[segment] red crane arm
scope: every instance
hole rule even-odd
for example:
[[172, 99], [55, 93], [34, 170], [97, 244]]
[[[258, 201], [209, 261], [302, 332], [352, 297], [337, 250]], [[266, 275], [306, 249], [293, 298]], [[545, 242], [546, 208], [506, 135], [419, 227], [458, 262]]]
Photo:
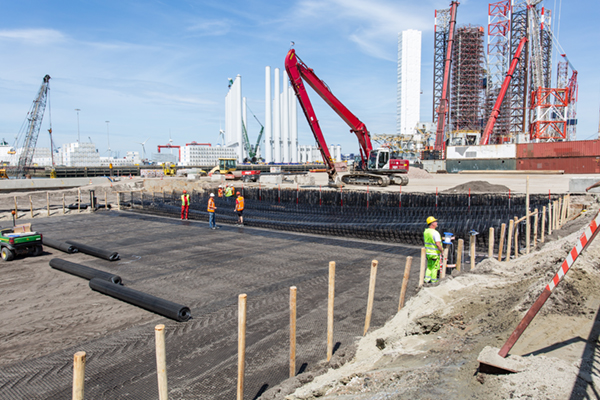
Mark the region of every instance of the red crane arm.
[[313, 70], [307, 67], [299, 58], [295, 53], [295, 49], [291, 49], [288, 53], [285, 60], [285, 67], [294, 90], [321, 151], [324, 161], [327, 165], [330, 176], [332, 175], [331, 171], [335, 172], [335, 168], [332, 160], [324, 137], [304, 84], [303, 80], [346, 122], [351, 129], [351, 132], [355, 133], [359, 141], [361, 156], [365, 166], [369, 154], [373, 148], [371, 142], [369, 133], [364, 123], [362, 122], [343, 105], [333, 94], [324, 82], [317, 77]]
[[520, 41], [507, 73], [496, 101], [483, 133], [480, 143], [482, 145], [487, 145], [488, 143], [496, 121], [500, 113], [500, 109], [514, 72], [520, 59], [522, 51], [527, 41], [527, 37], [523, 37]]
[[448, 97], [452, 56], [452, 55], [457, 8], [460, 2], [452, 1], [451, 6], [449, 29], [449, 33], [444, 65], [444, 76], [442, 86], [442, 92], [438, 112], [436, 135], [436, 139], [434, 149], [438, 151], [444, 151], [444, 138], [443, 138], [448, 110], [449, 110], [449, 101]]

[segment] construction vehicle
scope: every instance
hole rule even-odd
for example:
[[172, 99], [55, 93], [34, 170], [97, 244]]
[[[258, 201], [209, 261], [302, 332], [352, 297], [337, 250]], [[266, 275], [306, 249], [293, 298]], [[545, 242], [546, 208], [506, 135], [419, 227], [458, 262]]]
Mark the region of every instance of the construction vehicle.
[[168, 162], [162, 164], [164, 176], [175, 176], [177, 171], [175, 165], [175, 164]]
[[42, 247], [43, 238], [41, 233], [31, 231], [31, 224], [26, 224], [0, 230], [0, 256], [3, 261], [12, 261], [16, 255], [29, 255], [38, 256], [43, 253], [43, 245]]
[[212, 169], [207, 175], [211, 176], [216, 173], [223, 175], [227, 180], [234, 180], [241, 179], [245, 182], [254, 182], [258, 181], [260, 174], [260, 170], [251, 170], [237, 171], [237, 159], [233, 158], [219, 158], [219, 164]]
[[[409, 162], [401, 158], [401, 152], [392, 150], [388, 147], [373, 149], [369, 132], [364, 124], [341, 103], [333, 94], [325, 83], [296, 55], [295, 50], [291, 49], [287, 54], [285, 61], [285, 65], [290, 81], [306, 117], [312, 132], [317, 142], [329, 176], [329, 185], [338, 187], [344, 184], [357, 184], [383, 186], [391, 184], [408, 185], [408, 176]], [[355, 168], [353, 172], [344, 175], [340, 178], [337, 174], [334, 162], [330, 154], [324, 137], [304, 84], [303, 80], [346, 122], [358, 139], [361, 161]]]
[[0, 179], [9, 179], [8, 175], [7, 174], [6, 169], [0, 169]]
[[16, 178], [23, 178], [31, 167], [34, 153], [46, 105], [49, 88], [49, 80], [52, 78], [48, 75], [45, 75], [38, 94], [34, 100], [31, 108], [27, 115], [26, 131], [20, 132], [17, 138], [15, 148], [22, 148], [15, 172]]

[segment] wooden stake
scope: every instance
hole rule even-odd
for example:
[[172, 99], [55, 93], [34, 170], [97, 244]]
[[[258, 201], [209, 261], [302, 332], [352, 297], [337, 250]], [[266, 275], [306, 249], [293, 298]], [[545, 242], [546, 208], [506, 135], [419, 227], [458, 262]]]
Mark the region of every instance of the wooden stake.
[[557, 225], [558, 229], [562, 228], [563, 220], [562, 216], [563, 212], [563, 198], [559, 198], [558, 203], [558, 208]]
[[297, 288], [293, 285], [290, 289], [290, 347], [289, 370], [289, 377], [295, 376], [296, 370], [296, 311], [296, 302]]
[[493, 258], [494, 244], [494, 228], [492, 227], [489, 228], [488, 249], [488, 258]]
[[446, 247], [443, 252], [443, 260], [441, 268], [440, 276], [440, 280], [444, 278], [445, 278], [446, 274], [447, 264], [448, 258], [448, 254], [449, 250], [448, 247]]
[[84, 384], [85, 374], [86, 352], [81, 351], [74, 354], [73, 377], [72, 400], [84, 400]]
[[17, 198], [18, 197], [14, 196], [15, 212], [15, 219], [18, 219], [18, 209]]
[[422, 287], [424, 283], [425, 272], [427, 264], [426, 251], [425, 247], [421, 249], [420, 267], [420, 271], [418, 287]]
[[530, 205], [529, 184], [529, 176], [527, 176], [526, 181], [526, 211], [525, 209], [526, 217], [526, 254], [529, 254], [530, 250], [530, 244], [531, 230], [529, 214], [530, 210], [529, 211]]
[[67, 213], [66, 212], [65, 199], [65, 195], [63, 192], [63, 214]]
[[166, 371], [166, 356], [165, 335], [164, 330], [165, 326], [164, 324], [160, 324], [155, 326], [155, 338], [156, 354], [157, 370], [158, 386], [159, 400], [168, 400], [167, 372]]
[[333, 352], [333, 331], [334, 325], [333, 321], [334, 313], [334, 306], [335, 284], [335, 267], [336, 265], [334, 261], [329, 262], [329, 275], [328, 298], [327, 328], [327, 362], [331, 359]]
[[553, 204], [549, 202], [548, 207], [548, 235], [551, 235], [552, 233], [553, 222], [552, 213], [552, 208]]
[[49, 199], [49, 192], [47, 192], [47, 215], [50, 216], [50, 212]]
[[498, 261], [502, 261], [502, 258], [504, 246], [504, 242], [506, 231], [506, 223], [502, 223], [501, 226], [498, 254]]
[[475, 253], [476, 243], [476, 239], [474, 235], [470, 235], [470, 270], [473, 270], [475, 267]]
[[106, 190], [105, 193], [105, 210], [108, 210], [107, 193]]
[[543, 205], [542, 212], [541, 231], [541, 235], [540, 242], [543, 243], [544, 243], [545, 226], [546, 222], [546, 207], [544, 206]]
[[519, 244], [518, 239], [519, 233], [517, 219], [518, 221], [517, 217], [514, 217], [515, 222], [514, 225], [515, 232], [514, 233], [514, 256], [516, 260], [519, 256]]
[[243, 400], [244, 384], [245, 358], [246, 324], [246, 312], [247, 294], [240, 294], [238, 300], [238, 371], [237, 394], [237, 400]]
[[32, 199], [31, 195], [29, 195], [30, 208], [31, 218], [34, 218], [34, 214], [33, 210]]
[[505, 261], [510, 261], [512, 246], [512, 238], [514, 227], [514, 220], [511, 219], [509, 222], [508, 234], [507, 239], [507, 245], [506, 256]]
[[457, 251], [456, 264], [456, 269], [459, 273], [461, 271], [462, 263], [462, 258], [464, 246], [464, 240], [459, 238], [458, 243]]
[[81, 190], [82, 189], [78, 188], [78, 214], [81, 210]]
[[537, 246], [538, 232], [538, 210], [537, 208], [533, 211], [535, 212], [534, 219], [534, 223], [533, 242], [533, 246], [534, 250]]
[[413, 258], [412, 256], [408, 256], [406, 260], [405, 268], [404, 273], [401, 290], [398, 311], [399, 311], [403, 308], [404, 304], [408, 281], [409, 280], [410, 272], [411, 267]]
[[558, 200], [554, 202], [553, 209], [553, 228], [554, 230], [558, 230], [559, 229], [558, 222], [559, 210], [560, 210], [559, 206], [559, 202]]
[[363, 336], [366, 335], [370, 325], [370, 320], [371, 320], [373, 304], [376, 279], [377, 272], [378, 262], [377, 260], [372, 260], [370, 276], [369, 287], [367, 308], [365, 321], [364, 328]]

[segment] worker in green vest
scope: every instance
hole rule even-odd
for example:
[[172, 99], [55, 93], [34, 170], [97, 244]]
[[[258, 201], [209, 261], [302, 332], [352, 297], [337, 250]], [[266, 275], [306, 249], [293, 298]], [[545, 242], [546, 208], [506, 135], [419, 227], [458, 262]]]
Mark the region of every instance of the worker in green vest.
[[441, 237], [440, 233], [436, 229], [438, 224], [437, 220], [433, 216], [429, 216], [426, 221], [428, 226], [424, 232], [424, 242], [426, 251], [427, 263], [427, 268], [424, 280], [425, 283], [434, 283], [438, 282], [438, 272], [440, 268], [440, 263], [443, 256], [443, 251]]

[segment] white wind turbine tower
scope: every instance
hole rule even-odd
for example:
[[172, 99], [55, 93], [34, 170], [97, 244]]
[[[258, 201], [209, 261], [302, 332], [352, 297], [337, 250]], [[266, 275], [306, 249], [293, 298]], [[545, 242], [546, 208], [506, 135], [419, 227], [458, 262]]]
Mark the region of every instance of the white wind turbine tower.
[[141, 144], [143, 151], [143, 159], [146, 159], [145, 149], [145, 145], [146, 143], [149, 139], [150, 138], [146, 139], [146, 141], [142, 142], [136, 142], [140, 144]]

